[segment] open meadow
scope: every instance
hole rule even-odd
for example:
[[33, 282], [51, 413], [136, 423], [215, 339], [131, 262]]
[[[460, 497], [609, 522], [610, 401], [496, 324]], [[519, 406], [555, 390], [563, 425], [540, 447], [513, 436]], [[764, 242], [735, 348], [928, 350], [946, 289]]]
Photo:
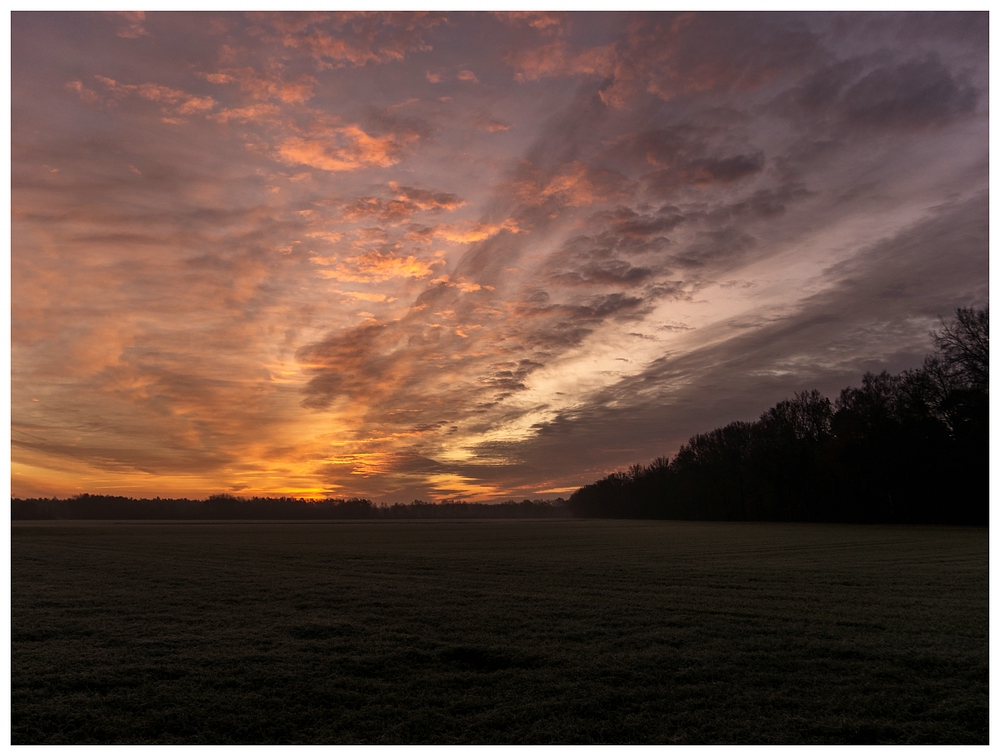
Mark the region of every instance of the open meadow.
[[294, 523], [15, 523], [12, 528], [12, 742], [25, 743], [986, 743], [988, 739], [988, 531], [984, 528], [624, 521], [298, 522]]

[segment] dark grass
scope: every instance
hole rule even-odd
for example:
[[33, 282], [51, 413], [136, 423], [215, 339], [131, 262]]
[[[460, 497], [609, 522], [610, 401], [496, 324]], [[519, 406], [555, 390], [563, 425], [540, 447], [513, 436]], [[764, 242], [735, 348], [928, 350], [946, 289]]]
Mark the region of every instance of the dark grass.
[[605, 521], [491, 522], [16, 525], [12, 530], [12, 742], [31, 743], [988, 743], [988, 531], [979, 528]]

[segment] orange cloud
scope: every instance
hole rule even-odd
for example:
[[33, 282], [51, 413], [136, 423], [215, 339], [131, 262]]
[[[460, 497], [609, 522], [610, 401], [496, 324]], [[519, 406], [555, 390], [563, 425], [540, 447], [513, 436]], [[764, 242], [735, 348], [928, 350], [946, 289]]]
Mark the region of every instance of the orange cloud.
[[405, 134], [401, 139], [395, 135], [372, 136], [355, 125], [328, 128], [324, 133], [307, 138], [296, 136], [287, 138], [278, 146], [277, 153], [280, 160], [291, 165], [304, 165], [332, 172], [351, 171], [369, 167], [388, 167], [400, 162], [400, 153], [405, 143], [415, 138]]
[[430, 474], [427, 478], [427, 483], [434, 494], [445, 499], [460, 498], [466, 500], [474, 501], [485, 498], [495, 497], [504, 493], [496, 484], [479, 481], [473, 478], [451, 473]]
[[344, 234], [340, 232], [322, 231], [315, 231], [307, 234], [308, 237], [313, 238], [318, 238], [331, 243], [334, 243], [343, 238]]
[[474, 223], [462, 227], [451, 225], [443, 225], [433, 229], [433, 235], [455, 243], [471, 243], [484, 240], [503, 230], [509, 231], [516, 234], [522, 232], [515, 219], [509, 218], [500, 224]]
[[507, 63], [516, 69], [515, 79], [520, 82], [537, 80], [551, 76], [588, 75], [607, 76], [614, 70], [615, 54], [614, 45], [590, 48], [575, 54], [570, 52], [567, 43], [563, 40], [558, 40], [538, 47], [517, 50], [507, 55]]
[[280, 117], [281, 111], [278, 106], [268, 103], [259, 103], [241, 108], [227, 108], [207, 117], [220, 123], [226, 123], [232, 120], [245, 123], [250, 122], [273, 121]]
[[335, 265], [334, 269], [324, 269], [319, 271], [320, 277], [346, 282], [370, 283], [384, 281], [395, 278], [424, 278], [433, 274], [435, 267], [445, 264], [441, 259], [423, 260], [413, 256], [400, 257], [374, 252], [367, 252], [338, 263], [335, 258], [314, 257], [310, 259], [315, 263], [321, 265]]
[[422, 210], [445, 210], [450, 211], [466, 205], [465, 201], [454, 194], [441, 192], [432, 192], [428, 190], [400, 185], [396, 182], [389, 182], [388, 186], [396, 193], [397, 200], [410, 202]]
[[431, 50], [431, 46], [424, 41], [423, 34], [446, 20], [443, 15], [425, 12], [385, 13], [346, 12], [327, 14], [287, 14], [269, 13], [253, 14], [253, 18], [269, 25], [286, 48], [302, 51], [314, 59], [323, 68], [348, 65], [363, 66], [369, 63], [384, 63], [403, 60], [407, 52]]
[[565, 29], [569, 24], [568, 15], [560, 12], [534, 11], [506, 11], [504, 12], [494, 12], [495, 16], [512, 25], [523, 23], [535, 30], [544, 33], [552, 33]]
[[473, 120], [473, 125], [492, 133], [510, 130], [511, 124], [486, 116], [481, 116]]
[[350, 474], [366, 477], [387, 473], [391, 471], [390, 464], [393, 456], [389, 453], [379, 452], [362, 452], [331, 456], [324, 460], [328, 465], [344, 466], [351, 466]]
[[144, 99], [165, 105], [163, 112], [184, 115], [199, 113], [210, 110], [216, 105], [216, 101], [208, 96], [199, 96], [190, 94], [184, 91], [152, 83], [139, 85], [123, 84], [107, 77], [98, 75], [94, 77], [105, 86], [116, 97], [121, 98], [132, 95], [136, 95]]
[[530, 166], [528, 176], [514, 183], [514, 193], [524, 204], [535, 205], [541, 204], [548, 200], [554, 200], [563, 206], [578, 207], [588, 206], [605, 200], [625, 197], [625, 177], [612, 171], [594, 168], [580, 161], [575, 161], [562, 167], [561, 171], [552, 176], [539, 175]]
[[420, 209], [413, 203], [398, 200], [388, 201], [372, 197], [364, 197], [344, 206], [340, 214], [341, 219], [350, 222], [357, 222], [372, 218], [377, 218], [383, 222], [395, 225], [409, 221], [414, 212]]
[[333, 289], [334, 292], [348, 297], [354, 300], [366, 301], [378, 303], [390, 303], [396, 301], [397, 297], [389, 297], [388, 295], [369, 292], [348, 291]]
[[65, 88], [69, 91], [76, 93], [83, 101], [90, 104], [94, 104], [103, 102], [102, 98], [93, 90], [89, 89], [83, 85], [81, 81], [72, 81], [66, 83]]
[[317, 83], [314, 77], [305, 74], [294, 81], [287, 81], [275, 76], [262, 74], [250, 67], [224, 69], [215, 73], [201, 74], [209, 82], [217, 84], [238, 84], [241, 90], [249, 93], [252, 98], [260, 100], [276, 99], [287, 104], [301, 104], [314, 97], [314, 88]]
[[[447, 274], [429, 282], [433, 285], [444, 285], [450, 287], [455, 288], [464, 293], [471, 293], [482, 290], [495, 291], [494, 287], [466, 281], [451, 281]], [[474, 330], [482, 326], [467, 326], [471, 329]], [[449, 311], [452, 317], [455, 312]]]
[[453, 210], [463, 206], [466, 202], [453, 193], [435, 192], [424, 189], [399, 185], [397, 182], [389, 182], [388, 186], [394, 198], [387, 200], [377, 197], [362, 197], [342, 205], [339, 218], [351, 222], [357, 222], [372, 218], [376, 218], [385, 223], [396, 225], [409, 221], [416, 212], [427, 211], [435, 213]]
[[120, 25], [116, 33], [118, 37], [125, 38], [138, 38], [142, 36], [149, 36], [143, 25], [145, 18], [145, 12], [141, 11], [119, 11], [111, 13], [119, 21]]

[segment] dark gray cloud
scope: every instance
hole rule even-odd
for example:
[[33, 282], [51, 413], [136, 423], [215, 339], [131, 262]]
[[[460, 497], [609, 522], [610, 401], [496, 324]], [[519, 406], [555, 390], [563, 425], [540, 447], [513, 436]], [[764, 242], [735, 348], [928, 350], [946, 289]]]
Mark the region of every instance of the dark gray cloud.
[[973, 114], [980, 95], [963, 74], [950, 71], [935, 54], [930, 53], [916, 59], [870, 67], [859, 58], [849, 59], [823, 68], [807, 77], [802, 84], [791, 92], [792, 99], [803, 111], [830, 119], [843, 128], [866, 130], [907, 130], [937, 127], [952, 119]]
[[956, 77], [934, 56], [928, 56], [920, 60], [879, 68], [867, 74], [844, 92], [841, 105], [845, 120], [853, 126], [883, 128], [922, 128], [939, 125], [952, 118], [973, 112], [978, 98], [976, 90]]

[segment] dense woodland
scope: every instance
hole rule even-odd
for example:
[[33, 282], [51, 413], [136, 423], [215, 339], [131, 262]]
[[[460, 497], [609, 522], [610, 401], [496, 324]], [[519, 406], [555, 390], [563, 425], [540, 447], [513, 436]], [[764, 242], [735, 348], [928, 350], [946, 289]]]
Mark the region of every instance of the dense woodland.
[[987, 525], [989, 480], [988, 310], [959, 309], [954, 319], [933, 336], [936, 352], [926, 358], [921, 368], [897, 374], [865, 374], [859, 387], [845, 388], [834, 402], [815, 391], [799, 393], [764, 412], [756, 422], [735, 422], [689, 439], [672, 460], [663, 456], [647, 466], [637, 464], [576, 491], [568, 501], [513, 501], [497, 504], [455, 502], [379, 505], [363, 499], [310, 501], [290, 498], [246, 498], [220, 494], [204, 500], [174, 499], [139, 499], [85, 494], [68, 499], [12, 499], [12, 519], [191, 519], [418, 519], [576, 517]]
[[737, 422], [691, 438], [672, 459], [661, 458], [646, 466], [636, 465], [580, 489], [568, 501], [573, 515], [589, 517], [890, 523], [987, 524], [989, 481], [988, 310], [959, 309], [954, 319], [933, 336], [936, 352], [926, 358], [921, 368], [897, 374], [865, 374], [859, 387], [845, 388], [834, 402], [815, 391], [799, 393], [764, 412], [756, 422]]

